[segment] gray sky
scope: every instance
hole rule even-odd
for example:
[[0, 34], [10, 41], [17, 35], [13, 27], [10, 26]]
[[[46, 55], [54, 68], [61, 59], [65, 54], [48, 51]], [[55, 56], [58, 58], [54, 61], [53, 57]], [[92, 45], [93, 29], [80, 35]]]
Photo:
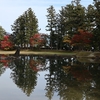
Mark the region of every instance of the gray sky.
[[[47, 24], [47, 17], [46, 19], [47, 12], [47, 8], [48, 8], [52, 5], [53, 5], [56, 11], [61, 10], [61, 6], [64, 6], [71, 3], [72, 0], [0, 0], [0, 26], [1, 26], [8, 32], [12, 33], [11, 29], [11, 25], [13, 25], [14, 21], [27, 10], [29, 9], [27, 8], [32, 8], [32, 9], [34, 12], [38, 20], [39, 24], [39, 28], [41, 28], [40, 33], [49, 33], [45, 31], [45, 28]], [[87, 7], [87, 5], [92, 4], [93, 4], [93, 0], [81, 0], [81, 3], [82, 5]]]

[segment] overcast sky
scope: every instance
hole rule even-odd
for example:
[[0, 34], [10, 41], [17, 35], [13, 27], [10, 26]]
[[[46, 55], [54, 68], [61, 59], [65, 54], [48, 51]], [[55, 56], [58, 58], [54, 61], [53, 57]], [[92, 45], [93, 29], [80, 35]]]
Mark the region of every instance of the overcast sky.
[[[61, 6], [64, 6], [71, 3], [72, 0], [0, 0], [0, 26], [1, 26], [8, 32], [12, 33], [11, 29], [11, 25], [13, 25], [14, 21], [27, 10], [29, 9], [27, 8], [32, 8], [32, 9], [34, 12], [38, 20], [39, 24], [39, 28], [41, 28], [40, 33], [49, 33], [45, 31], [45, 28], [47, 24], [47, 17], [46, 19], [47, 12], [47, 8], [49, 8], [52, 4], [57, 12], [58, 11], [61, 10]], [[93, 4], [93, 0], [81, 0], [81, 3], [82, 5], [87, 7], [87, 5], [92, 4]]]

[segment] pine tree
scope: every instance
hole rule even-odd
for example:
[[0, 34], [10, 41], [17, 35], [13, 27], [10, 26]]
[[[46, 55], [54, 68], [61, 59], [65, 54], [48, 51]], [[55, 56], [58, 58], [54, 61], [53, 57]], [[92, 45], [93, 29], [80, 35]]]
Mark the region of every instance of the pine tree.
[[57, 46], [56, 42], [57, 43], [56, 37], [57, 38], [56, 28], [57, 28], [56, 14], [56, 12], [53, 6], [50, 6], [47, 10], [48, 14], [47, 17], [48, 25], [46, 27], [48, 28], [45, 30], [50, 32], [50, 47], [53, 48]]
[[95, 10], [93, 5], [88, 5], [87, 9], [85, 10], [87, 10], [86, 13], [86, 19], [85, 23], [86, 21], [86, 27], [87, 25], [86, 30], [92, 32], [95, 26], [95, 18], [94, 20], [95, 14]]
[[1, 40], [3, 40], [3, 38], [6, 33], [3, 27], [1, 25], [0, 28], [0, 49], [1, 47]]
[[1, 25], [0, 27], [0, 42], [2, 40], [5, 34], [5, 30]]
[[100, 50], [100, 0], [94, 0], [94, 10], [95, 8], [94, 16], [94, 20], [95, 26], [93, 31], [94, 35], [94, 39], [93, 44], [96, 49]]
[[13, 43], [14, 41], [15, 45], [23, 47], [21, 46], [23, 45], [25, 38], [24, 29], [25, 29], [24, 25], [25, 21], [24, 23], [24, 18], [25, 17], [21, 16], [19, 18], [15, 20], [14, 25], [12, 25], [13, 37]]
[[38, 20], [35, 15], [35, 14], [30, 7], [29, 9], [22, 14], [19, 18], [15, 20], [14, 25], [13, 23], [12, 28], [14, 39], [15, 40], [13, 40], [16, 45], [21, 45], [19, 46], [23, 47], [21, 46], [28, 47], [29, 43], [29, 40], [32, 35], [36, 33], [38, 33]]
[[72, 37], [74, 34], [78, 32], [78, 29], [84, 29], [85, 31], [86, 27], [86, 21], [85, 23], [86, 18], [86, 14], [85, 16], [86, 11], [85, 7], [84, 7], [80, 4], [80, 0], [75, 0], [70, 3], [72, 4], [69, 4], [64, 7], [63, 6], [59, 12], [59, 18], [58, 16], [59, 21], [57, 21], [58, 23], [58, 31], [61, 42], [60, 43], [60, 48], [67, 47], [67, 49], [71, 49], [70, 48], [69, 44], [67, 44], [63, 43], [63, 38], [67, 36], [68, 35]]
[[36, 33], [38, 33], [39, 29], [38, 28], [38, 20], [35, 15], [35, 14], [32, 10], [30, 7], [24, 14], [23, 16], [25, 17], [25, 30], [26, 42], [28, 46], [29, 40], [31, 37], [32, 36]]

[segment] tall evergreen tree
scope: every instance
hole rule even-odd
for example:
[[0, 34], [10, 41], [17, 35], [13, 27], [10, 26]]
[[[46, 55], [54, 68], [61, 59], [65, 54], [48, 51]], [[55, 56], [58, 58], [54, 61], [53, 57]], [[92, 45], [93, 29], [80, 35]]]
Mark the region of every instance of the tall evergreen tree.
[[4, 27], [3, 29], [1, 25], [0, 28], [0, 42], [2, 40], [4, 35], [5, 35], [5, 32]]
[[80, 0], [75, 0], [70, 3], [72, 4], [66, 5], [65, 10], [65, 13], [66, 11], [65, 16], [67, 20], [65, 22], [66, 24], [67, 34], [71, 33], [72, 36], [74, 33], [78, 31], [78, 29], [81, 29], [79, 28], [84, 29], [85, 27], [85, 22], [84, 24], [85, 18], [85, 7], [84, 7], [80, 4]]
[[58, 24], [57, 27], [58, 25], [58, 32], [60, 40], [59, 38], [60, 41], [59, 42], [60, 49], [62, 49], [64, 45], [64, 48], [69, 46], [67, 45], [69, 44], [64, 44], [63, 41], [63, 37], [64, 37], [68, 34], [72, 34], [72, 30], [71, 32], [72, 28], [72, 25], [74, 24], [68, 22], [72, 19], [71, 18], [70, 16], [72, 16], [69, 14], [72, 14], [73, 8], [73, 6], [69, 4], [70, 5], [66, 5], [66, 6], [61, 8], [61, 10], [60, 10], [58, 15], [59, 17], [58, 18], [58, 22], [57, 20]]
[[65, 13], [63, 9], [63, 6], [62, 9], [60, 12], [60, 13], [57, 14], [57, 33], [58, 33], [57, 37], [58, 35], [57, 39], [58, 49], [62, 49], [63, 47], [63, 37], [66, 33], [66, 29], [65, 25], [66, 27], [65, 23], [65, 19], [64, 15]]
[[24, 47], [28, 47], [29, 43], [29, 40], [32, 35], [38, 32], [38, 20], [35, 15], [35, 14], [30, 7], [29, 9], [22, 14], [19, 18], [15, 20], [14, 24], [12, 25], [12, 29], [14, 38], [13, 39], [15, 40], [13, 40], [16, 44], [17, 45], [21, 45], [21, 48], [23, 44]]
[[84, 7], [80, 4], [80, 0], [75, 0], [70, 3], [72, 4], [69, 4], [64, 7], [63, 6], [59, 12], [59, 18], [58, 16], [59, 21], [57, 21], [58, 23], [58, 30], [59, 36], [61, 41], [60, 42], [60, 49], [61, 47], [62, 49], [64, 45], [64, 49], [66, 46], [66, 49], [70, 49], [70, 48], [69, 44], [64, 44], [66, 43], [61, 42], [62, 40], [63, 42], [63, 38], [67, 36], [67, 35], [72, 36], [79, 31], [77, 30], [80, 29], [84, 29], [86, 28], [86, 24], [85, 20], [86, 22], [86, 17], [85, 13], [86, 11], [85, 7]]
[[0, 28], [0, 49], [1, 47], [1, 40], [3, 40], [3, 38], [6, 33], [3, 27], [1, 25]]
[[56, 40], [57, 36], [56, 30], [57, 26], [56, 16], [56, 12], [53, 6], [50, 6], [47, 10], [48, 15], [47, 16], [48, 25], [46, 27], [48, 28], [46, 30], [50, 32], [50, 47], [53, 48], [57, 46], [57, 38]]
[[35, 14], [32, 10], [30, 7], [23, 15], [25, 18], [25, 33], [27, 45], [29, 42], [30, 37], [34, 35], [36, 32], [37, 34], [39, 30], [38, 27], [38, 20], [35, 15]]
[[84, 29], [85, 29], [85, 22], [84, 21], [86, 20], [85, 11], [86, 11], [85, 7], [84, 7], [80, 4], [80, 0], [75, 0], [70, 3], [72, 4], [69, 4], [64, 7], [63, 8], [61, 12], [64, 12], [62, 14], [64, 15], [62, 15], [64, 18], [64, 22], [63, 20], [66, 29], [64, 30], [66, 31], [65, 34], [67, 33], [68, 34], [72, 35], [76, 33], [77, 33], [77, 32], [79, 28]]
[[100, 0], [94, 0], [94, 5], [95, 11], [94, 15], [96, 16], [94, 16], [95, 22], [94, 20], [95, 25], [93, 33], [94, 33], [94, 41], [93, 41], [95, 48], [98, 48], [96, 49], [100, 50]]
[[13, 37], [13, 41], [15, 44], [15, 45], [19, 46], [20, 44], [21, 48], [23, 44], [25, 39], [25, 33], [24, 35], [25, 26], [24, 25], [25, 21], [24, 23], [24, 18], [25, 17], [21, 16], [17, 19], [16, 20], [14, 23], [14, 25], [12, 25]]
[[95, 26], [95, 18], [94, 20], [95, 16], [95, 10], [93, 5], [88, 5], [87, 9], [85, 10], [87, 10], [86, 13], [86, 23], [85, 21], [87, 28], [86, 26], [86, 30], [92, 32]]

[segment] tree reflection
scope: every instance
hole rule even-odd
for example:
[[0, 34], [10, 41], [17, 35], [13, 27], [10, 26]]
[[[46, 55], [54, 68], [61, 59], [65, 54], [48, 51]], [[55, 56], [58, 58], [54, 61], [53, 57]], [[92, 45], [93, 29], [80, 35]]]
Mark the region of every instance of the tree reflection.
[[[23, 90], [23, 92], [25, 92], [27, 94], [27, 96], [30, 96], [31, 93], [32, 93], [33, 90], [35, 89], [35, 86], [37, 85], [37, 75], [39, 74], [37, 73], [40, 70], [37, 67], [40, 65], [42, 66], [42, 62], [41, 61], [36, 61], [34, 60], [36, 58], [31, 56], [21, 56], [21, 57], [15, 60], [14, 60], [14, 63], [12, 67], [13, 72], [11, 73], [11, 76], [13, 78], [13, 80], [17, 86]], [[41, 62], [40, 64], [39, 62]]]
[[54, 94], [54, 92], [58, 92], [60, 87], [62, 88], [63, 87], [59, 86], [62, 80], [63, 76], [66, 76], [62, 69], [62, 66], [66, 64], [67, 64], [69, 63], [65, 60], [67, 59], [62, 58], [64, 59], [60, 58], [58, 59], [53, 57], [53, 60], [52, 58], [50, 59], [49, 60], [49, 66], [48, 71], [49, 69], [49, 74], [46, 74], [46, 78], [44, 78], [48, 81], [47, 82], [45, 90], [47, 91], [46, 94], [46, 95], [49, 99], [50, 100], [51, 100]]
[[0, 62], [0, 76], [5, 72], [6, 68], [4, 67], [3, 66]]
[[0, 75], [4, 72], [6, 68], [10, 68], [12, 70], [11, 75], [11, 77], [16, 85], [20, 88], [21, 88], [24, 93], [28, 96], [33, 92], [37, 84], [38, 72], [41, 71], [46, 71], [47, 69], [48, 74], [45, 74], [46, 85], [45, 89], [46, 91], [45, 95], [49, 98], [47, 99], [52, 100], [53, 97], [56, 92], [61, 100], [98, 100], [100, 97], [100, 63], [94, 63], [80, 62], [76, 59], [71, 57], [51, 56], [36, 56], [30, 55], [24, 56], [26, 55], [22, 55], [18, 57], [20, 58], [10, 59], [6, 58], [2, 58], [0, 61]]
[[8, 69], [8, 67], [10, 64], [11, 60], [6, 58], [9, 56], [5, 55], [0, 55], [0, 77], [5, 71], [7, 67]]
[[29, 63], [30, 67], [33, 71], [37, 71], [35, 72], [46, 70], [46, 66], [45, 61], [47, 61], [43, 58], [45, 57], [37, 56], [30, 56]]
[[49, 70], [49, 74], [47, 74], [45, 79], [47, 80], [46, 89], [46, 96], [51, 100], [55, 92], [57, 92], [60, 97], [61, 100], [79, 100], [83, 99], [90, 100], [98, 100], [99, 97], [100, 99], [100, 80], [98, 80], [100, 76], [100, 65], [97, 64], [97, 67], [96, 64], [86, 63], [81, 63], [76, 60], [72, 61], [72, 60], [73, 59], [69, 58], [61, 59], [50, 59], [50, 66], [48, 70]]

